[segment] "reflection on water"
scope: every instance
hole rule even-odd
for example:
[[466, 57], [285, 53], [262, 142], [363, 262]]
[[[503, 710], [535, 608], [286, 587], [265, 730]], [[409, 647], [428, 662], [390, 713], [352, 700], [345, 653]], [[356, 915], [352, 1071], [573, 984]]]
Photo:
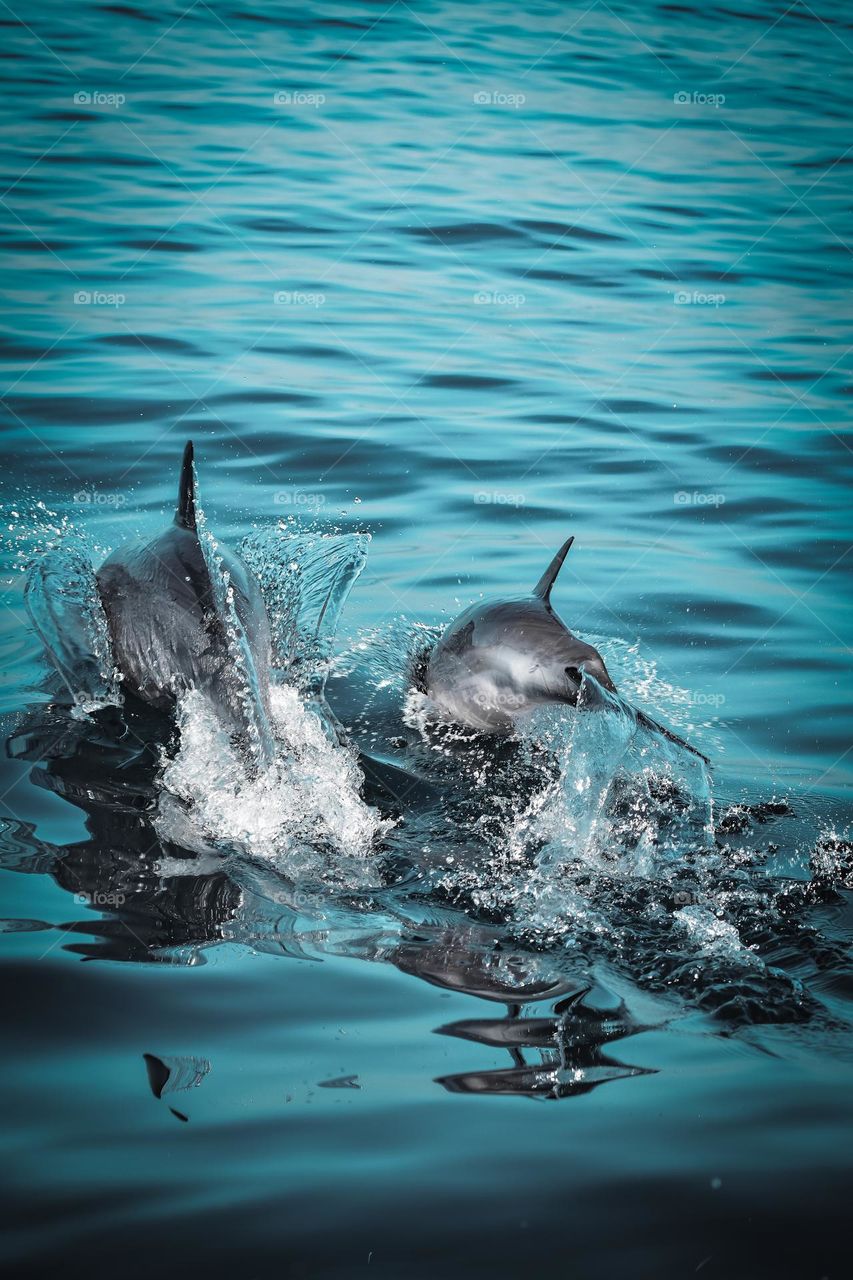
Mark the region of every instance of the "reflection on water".
[[[440, 1082], [450, 1091], [471, 1094], [506, 1094], [558, 1099], [585, 1093], [608, 1081], [644, 1074], [650, 1069], [630, 1066], [615, 1060], [602, 1051], [611, 1040], [620, 1040], [638, 1030], [627, 1017], [613, 1017], [587, 1009], [580, 1003], [563, 1002], [557, 1009], [558, 1017], [523, 1017], [511, 1006], [506, 1019], [465, 1020], [439, 1028], [440, 1033], [507, 1050], [513, 1065], [495, 1070], [471, 1071], [443, 1077]], [[541, 1061], [527, 1062], [523, 1050], [538, 1051]]]
[[[580, 853], [564, 835], [564, 866], [541, 860], [541, 836], [526, 851], [517, 834], [497, 842], [478, 780], [482, 768], [492, 792], [514, 779], [497, 801], [506, 824], [515, 813], [543, 812], [534, 784], [550, 792], [559, 776], [551, 765], [533, 770], [517, 743], [466, 742], [467, 781], [458, 743], [442, 744], [432, 788], [386, 831], [385, 857], [371, 862], [377, 879], [371, 887], [340, 884], [338, 875], [295, 857], [289, 875], [281, 862], [198, 837], [190, 802], [183, 834], [172, 820], [164, 832], [163, 753], [174, 733], [151, 712], [128, 708], [119, 738], [110, 713], [83, 718], [57, 706], [36, 710], [6, 746], [15, 759], [35, 762], [31, 780], [84, 810], [88, 838], [65, 846], [33, 845], [33, 833], [9, 823], [2, 862], [7, 869], [50, 875], [86, 913], [62, 925], [64, 947], [86, 958], [198, 966], [215, 944], [234, 943], [285, 957], [336, 955], [385, 962], [440, 988], [507, 1005], [507, 1019], [469, 1019], [437, 1028], [441, 1033], [509, 1052], [512, 1067], [455, 1073], [439, 1081], [452, 1092], [569, 1097], [605, 1082], [644, 1072], [604, 1055], [606, 1044], [649, 1028], [637, 1024], [622, 1001], [613, 1009], [588, 1003], [590, 968], [603, 962], [645, 990], [680, 997], [681, 1012], [703, 1007], [731, 1025], [828, 1019], [816, 992], [803, 987], [805, 973], [851, 974], [844, 941], [808, 918], [810, 909], [838, 902], [849, 875], [850, 845], [826, 839], [815, 850], [810, 880], [769, 878], [763, 866], [773, 846], [751, 850], [745, 841], [795, 814], [781, 801], [729, 809], [722, 817], [711, 850], [682, 845], [676, 862], [668, 853], [654, 873], [644, 861], [630, 869], [631, 842], [615, 843], [626, 832], [624, 812], [602, 848]], [[400, 857], [418, 821], [424, 834], [442, 828], [437, 859], [425, 843], [416, 867]], [[399, 795], [381, 789], [381, 769], [367, 788], [375, 803], [399, 803]], [[549, 1002], [553, 1013], [529, 1017], [526, 1009]], [[448, 759], [456, 776], [456, 793], [449, 787]], [[535, 1063], [523, 1057], [524, 1048], [538, 1052]]]
[[[231, 861], [164, 842], [155, 833], [159, 752], [139, 745], [143, 723], [137, 723], [126, 747], [98, 738], [96, 727], [57, 711], [7, 744], [15, 758], [38, 760], [33, 779], [84, 809], [90, 839], [64, 848], [42, 847], [36, 860], [28, 850], [31, 832], [6, 830], [2, 864], [8, 869], [51, 875], [88, 914], [62, 926], [67, 950], [88, 958], [198, 965], [207, 946], [226, 940], [264, 946], [284, 956], [329, 951], [388, 962], [428, 983], [507, 1006], [504, 1018], [459, 1021], [436, 1028], [437, 1033], [508, 1051], [512, 1066], [495, 1070], [467, 1071], [438, 1079], [449, 1092], [504, 1094], [564, 1098], [644, 1070], [613, 1061], [602, 1052], [605, 1045], [641, 1030], [623, 1007], [600, 1010], [585, 1003], [587, 991], [545, 957], [512, 948], [496, 928], [470, 923], [412, 926], [400, 899], [395, 912], [386, 898], [384, 916], [368, 901], [337, 904], [317, 886], [312, 892], [255, 867], [248, 884]], [[199, 1059], [166, 1059], [145, 1053], [148, 1082], [155, 1097], [199, 1084], [211, 1065]], [[527, 1006], [553, 1003], [552, 1016], [522, 1016]], [[524, 1049], [537, 1052], [539, 1060], [528, 1064]], [[324, 1081], [322, 1087], [342, 1086], [340, 1081]], [[148, 716], [149, 734], [159, 726]]]

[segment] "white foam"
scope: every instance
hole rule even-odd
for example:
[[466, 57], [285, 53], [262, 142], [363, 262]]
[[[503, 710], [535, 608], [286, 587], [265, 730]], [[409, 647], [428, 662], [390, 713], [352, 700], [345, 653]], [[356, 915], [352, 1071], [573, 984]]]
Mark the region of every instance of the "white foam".
[[205, 697], [195, 690], [183, 696], [178, 706], [179, 748], [173, 758], [165, 759], [161, 781], [164, 793], [157, 822], [159, 834], [170, 840], [179, 825], [195, 827], [201, 841], [210, 840], [229, 849], [273, 862], [283, 873], [293, 877], [334, 872], [334, 879], [353, 885], [370, 882], [375, 870], [371, 853], [389, 824], [361, 798], [361, 775], [354, 751], [333, 741], [316, 712], [289, 686], [278, 686], [270, 690], [276, 753], [271, 766], [251, 775]]
[[737, 930], [732, 924], [718, 917], [707, 907], [700, 905], [689, 905], [675, 912], [674, 917], [685, 929], [690, 940], [701, 954], [722, 956], [731, 959], [736, 958], [740, 960], [751, 959], [759, 963], [758, 957], [743, 943]]

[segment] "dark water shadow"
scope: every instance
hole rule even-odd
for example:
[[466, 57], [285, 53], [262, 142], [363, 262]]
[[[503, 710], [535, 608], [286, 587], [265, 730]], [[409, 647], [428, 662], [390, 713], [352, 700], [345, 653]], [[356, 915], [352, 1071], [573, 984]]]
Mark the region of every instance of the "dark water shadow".
[[[552, 958], [513, 947], [494, 925], [457, 916], [444, 904], [423, 916], [423, 900], [417, 901], [417, 923], [399, 903], [375, 895], [363, 903], [350, 896], [336, 903], [272, 873], [213, 851], [164, 841], [155, 828], [161, 750], [170, 743], [170, 727], [143, 709], [134, 708], [118, 737], [114, 716], [74, 718], [62, 707], [44, 706], [33, 712], [6, 743], [8, 755], [33, 764], [30, 780], [85, 812], [86, 839], [56, 847], [36, 840], [32, 828], [20, 823], [8, 829], [0, 849], [0, 864], [5, 870], [48, 875], [86, 912], [59, 925], [65, 950], [85, 960], [198, 966], [210, 947], [233, 941], [286, 958], [322, 958], [323, 953], [377, 960], [444, 990], [505, 1006], [505, 1016], [464, 1019], [437, 1027], [433, 1031], [507, 1055], [508, 1063], [437, 1078], [447, 1092], [557, 1099], [578, 1096], [608, 1082], [649, 1073], [650, 1069], [627, 1065], [604, 1053], [605, 1046], [644, 1030], [608, 992], [595, 988], [581, 966], [556, 965]], [[187, 1070], [200, 1079], [211, 1066], [194, 1059], [167, 1061], [150, 1050], [143, 1055], [149, 1088], [159, 1100]], [[322, 906], [321, 928], [311, 929], [313, 906]], [[382, 786], [382, 769], [374, 767], [373, 788]], [[170, 1107], [183, 1123], [187, 1114]]]

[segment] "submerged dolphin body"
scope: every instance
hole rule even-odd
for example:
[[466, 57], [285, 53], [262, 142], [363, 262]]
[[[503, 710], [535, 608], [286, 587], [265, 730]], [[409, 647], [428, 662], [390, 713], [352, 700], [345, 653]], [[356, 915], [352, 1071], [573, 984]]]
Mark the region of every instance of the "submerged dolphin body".
[[[570, 537], [562, 546], [529, 596], [480, 602], [468, 608], [448, 626], [429, 655], [425, 687], [430, 698], [447, 718], [488, 734], [511, 730], [515, 717], [543, 704], [577, 705], [583, 674], [591, 676], [609, 693], [617, 691], [598, 650], [571, 634], [550, 604], [550, 592], [574, 539]], [[697, 755], [701, 753], [639, 710], [636, 719]]]
[[196, 485], [192, 442], [184, 450], [175, 522], [153, 540], [123, 545], [109, 556], [95, 576], [108, 627], [113, 659], [120, 672], [124, 689], [158, 710], [172, 711], [180, 694], [191, 688], [200, 690], [214, 705], [228, 731], [248, 740], [262, 758], [272, 755], [269, 715], [270, 623], [257, 581], [240, 558], [207, 539], [203, 542], [197, 523]]

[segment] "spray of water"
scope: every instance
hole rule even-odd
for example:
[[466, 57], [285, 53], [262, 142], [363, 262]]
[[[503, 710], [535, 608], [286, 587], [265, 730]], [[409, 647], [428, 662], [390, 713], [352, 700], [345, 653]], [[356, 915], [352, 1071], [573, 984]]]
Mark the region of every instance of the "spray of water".
[[281, 685], [272, 690], [271, 703], [275, 749], [269, 766], [260, 771], [248, 770], [244, 756], [236, 750], [206, 699], [194, 690], [180, 700], [178, 715], [180, 746], [173, 756], [164, 756], [157, 830], [164, 839], [186, 841], [186, 826], [194, 827], [197, 840], [213, 840], [221, 848], [268, 861], [292, 880], [322, 874], [349, 885], [372, 882], [378, 873], [371, 857], [388, 824], [361, 797], [361, 774], [355, 752], [335, 742], [318, 709], [306, 704], [295, 689]]
[[25, 601], [33, 625], [43, 643], [47, 655], [62, 683], [68, 699], [77, 712], [85, 714], [121, 703], [120, 678], [112, 657], [106, 619], [97, 589], [89, 551], [79, 536], [67, 536], [57, 548], [48, 550], [33, 563], [26, 580]]

